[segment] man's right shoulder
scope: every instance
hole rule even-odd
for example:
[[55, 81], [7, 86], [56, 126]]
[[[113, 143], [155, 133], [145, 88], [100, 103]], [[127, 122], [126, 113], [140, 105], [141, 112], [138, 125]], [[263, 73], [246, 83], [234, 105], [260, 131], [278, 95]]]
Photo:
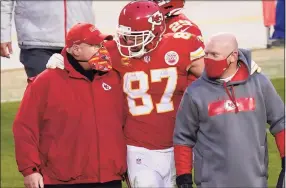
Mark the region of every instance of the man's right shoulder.
[[113, 68], [118, 71], [121, 72], [121, 61], [122, 57], [118, 50], [116, 42], [113, 40], [109, 41], [108, 41], [104, 43], [104, 47], [105, 46], [107, 50], [110, 55]]
[[60, 68], [57, 68], [53, 69], [47, 69], [45, 70], [41, 73], [34, 77], [28, 78], [28, 80], [27, 80], [29, 84], [37, 85], [38, 84], [47, 84], [53, 81], [59, 80], [60, 78], [66, 74], [67, 74], [66, 70], [58, 69]]
[[204, 91], [206, 91], [208, 86], [206, 85], [208, 85], [205, 80], [200, 77], [201, 78], [199, 78], [193, 82], [191, 82], [193, 83], [189, 85], [186, 90], [189, 94], [190, 95], [196, 96], [200, 97], [203, 92], [204, 94]]
[[265, 74], [261, 72], [256, 72], [250, 76], [252, 77], [252, 78], [258, 81], [259, 85], [263, 88], [261, 89], [268, 90], [266, 89], [270, 87], [268, 86], [273, 86], [273, 83], [272, 83], [270, 78]]

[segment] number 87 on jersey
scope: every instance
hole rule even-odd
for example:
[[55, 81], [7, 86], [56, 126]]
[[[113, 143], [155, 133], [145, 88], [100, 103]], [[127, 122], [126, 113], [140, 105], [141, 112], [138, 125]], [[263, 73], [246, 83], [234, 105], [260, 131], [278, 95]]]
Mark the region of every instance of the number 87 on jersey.
[[[125, 73], [123, 78], [124, 84], [123, 88], [125, 93], [127, 94], [127, 100], [130, 113], [134, 116], [149, 115], [154, 109], [158, 113], [163, 113], [173, 111], [174, 107], [172, 99], [174, 92], [176, 88], [178, 76], [176, 67], [168, 67], [170, 68], [156, 69], [151, 70], [149, 75], [143, 71], [129, 72]], [[161, 81], [160, 88], [152, 88], [152, 94], [148, 93], [148, 92], [154, 83], [160, 83]], [[168, 82], [161, 82], [166, 79]], [[150, 81], [148, 77], [150, 75]], [[157, 100], [159, 102], [153, 102]]]

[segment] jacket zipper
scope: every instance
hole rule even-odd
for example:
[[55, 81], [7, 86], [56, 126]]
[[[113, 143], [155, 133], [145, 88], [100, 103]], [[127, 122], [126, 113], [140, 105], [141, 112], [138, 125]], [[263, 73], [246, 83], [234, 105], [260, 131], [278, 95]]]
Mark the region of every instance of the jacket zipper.
[[[93, 107], [94, 115], [94, 119], [96, 127], [96, 137], [97, 145], [98, 161], [98, 181], [100, 182], [101, 177], [100, 176], [100, 157], [99, 142], [99, 133], [96, 121], [96, 110], [94, 97], [95, 95], [94, 96], [93, 86], [93, 82], [91, 82], [90, 86], [92, 95]], [[94, 80], [95, 83], [98, 80]]]

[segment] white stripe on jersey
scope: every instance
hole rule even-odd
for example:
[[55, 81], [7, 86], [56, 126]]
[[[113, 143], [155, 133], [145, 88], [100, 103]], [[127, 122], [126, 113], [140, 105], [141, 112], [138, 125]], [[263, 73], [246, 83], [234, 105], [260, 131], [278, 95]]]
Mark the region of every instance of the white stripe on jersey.
[[193, 61], [202, 57], [205, 55], [204, 49], [201, 47], [199, 48], [195, 51], [194, 52], [190, 52], [190, 60]]

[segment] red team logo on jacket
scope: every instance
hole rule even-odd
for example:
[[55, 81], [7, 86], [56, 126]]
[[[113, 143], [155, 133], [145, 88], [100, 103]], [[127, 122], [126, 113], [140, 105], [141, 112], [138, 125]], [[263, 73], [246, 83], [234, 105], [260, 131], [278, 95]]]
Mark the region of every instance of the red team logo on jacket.
[[[235, 106], [231, 100], [221, 100], [223, 101], [218, 101], [210, 103], [208, 106], [208, 115], [210, 116], [214, 116], [232, 112], [233, 114], [235, 111]], [[256, 107], [254, 98], [240, 98], [236, 100], [236, 102], [238, 109], [240, 112], [245, 111], [254, 111]]]

